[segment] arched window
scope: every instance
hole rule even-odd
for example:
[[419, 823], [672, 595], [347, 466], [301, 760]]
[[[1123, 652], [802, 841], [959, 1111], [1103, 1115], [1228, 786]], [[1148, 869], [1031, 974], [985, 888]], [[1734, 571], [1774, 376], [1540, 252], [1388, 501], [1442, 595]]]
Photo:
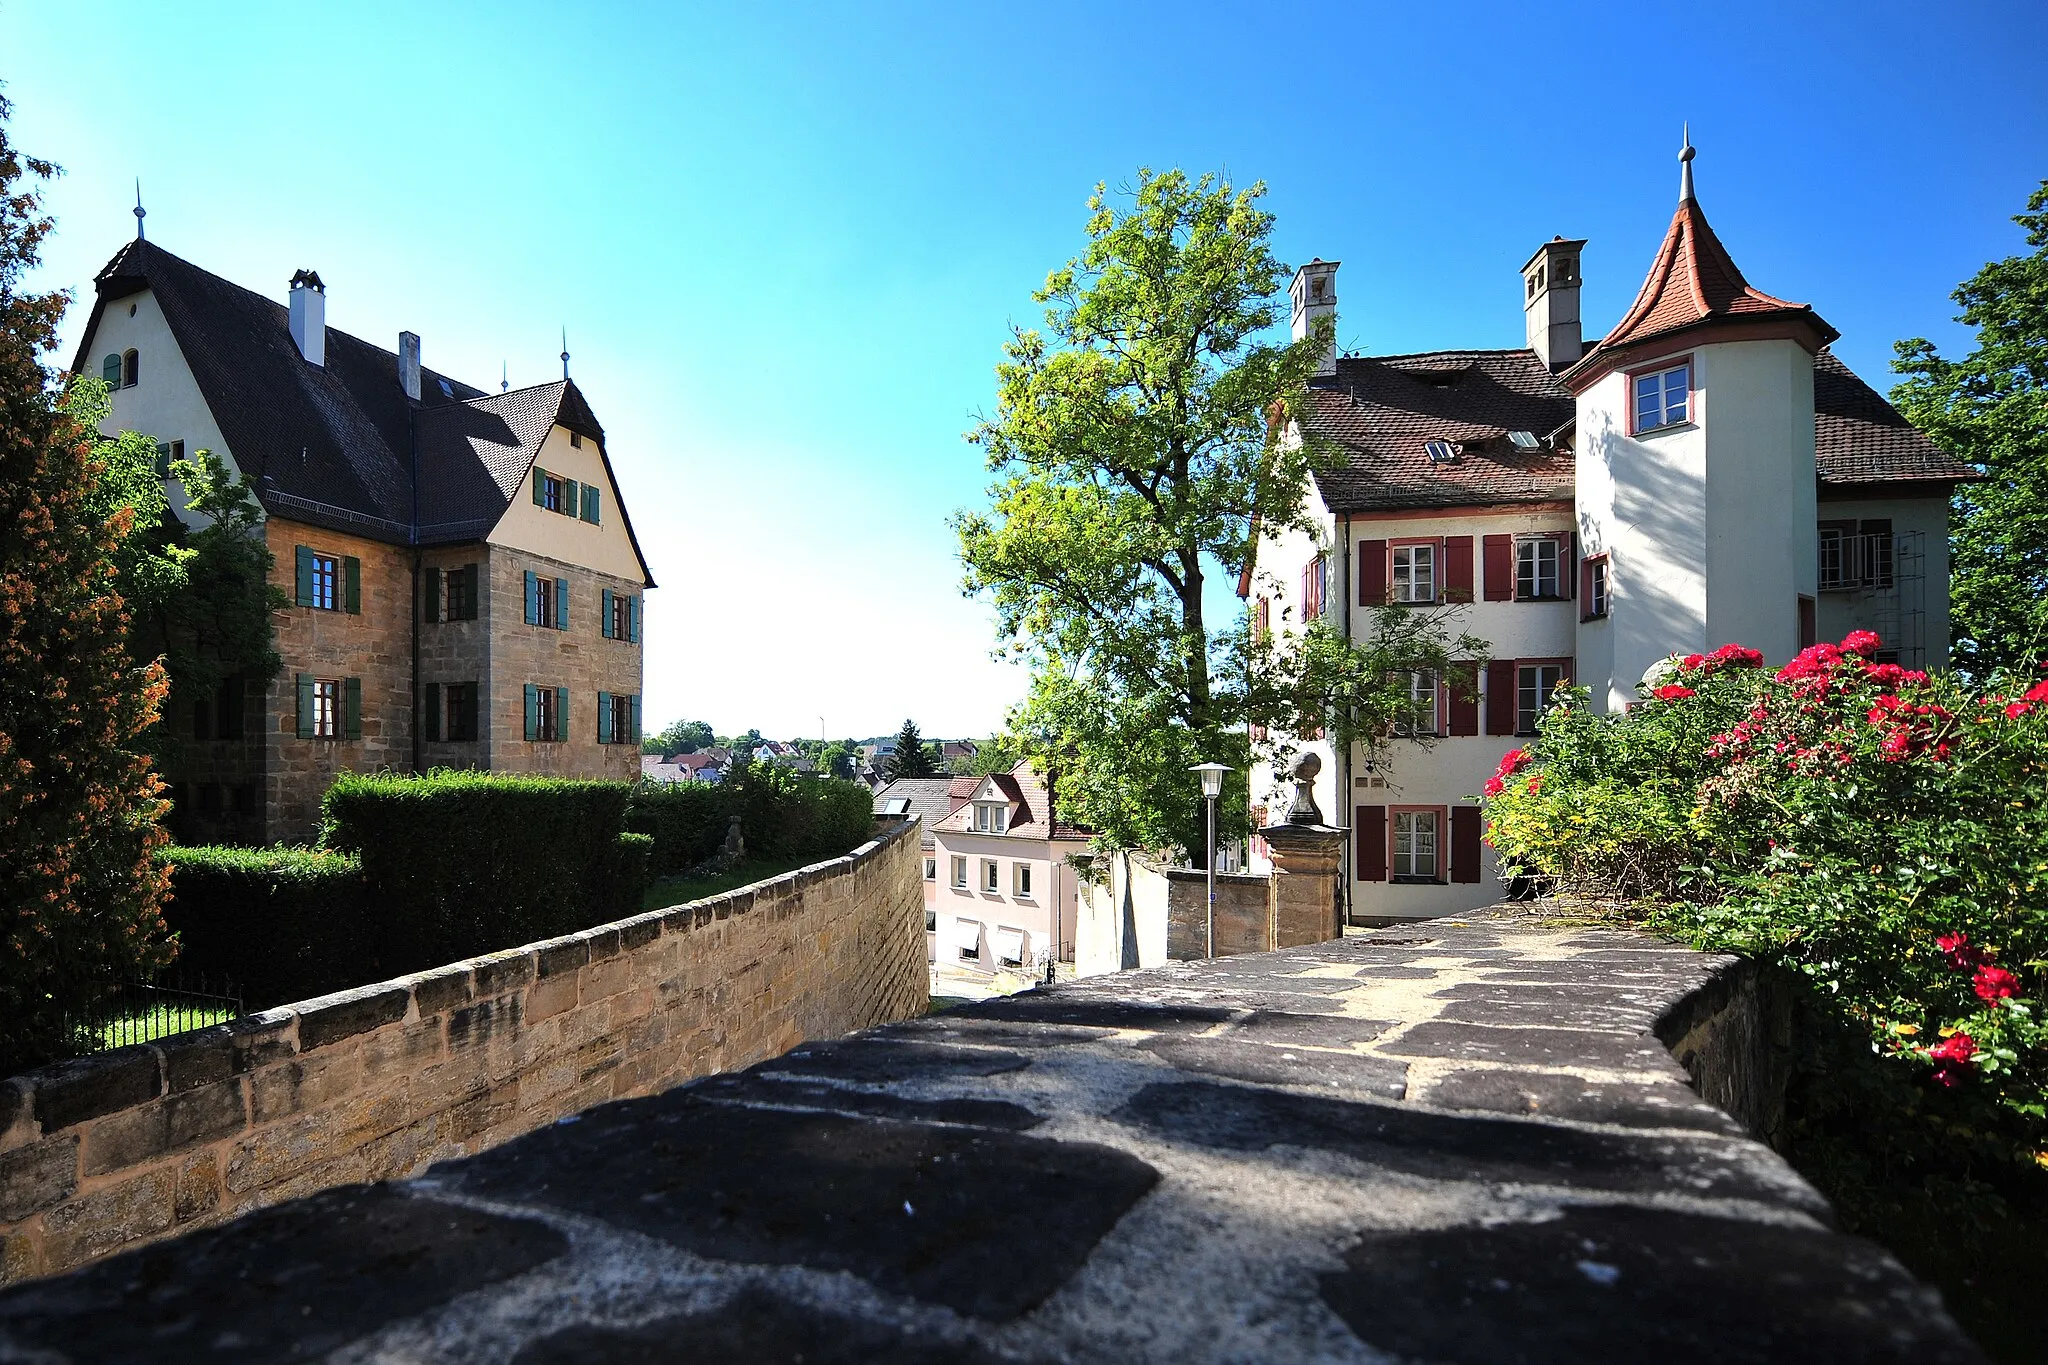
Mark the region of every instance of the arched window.
[[139, 352], [131, 348], [122, 356], [122, 388], [136, 385], [139, 378]]
[[121, 355], [111, 353], [104, 357], [102, 365], [102, 378], [111, 389], [121, 387], [123, 366]]

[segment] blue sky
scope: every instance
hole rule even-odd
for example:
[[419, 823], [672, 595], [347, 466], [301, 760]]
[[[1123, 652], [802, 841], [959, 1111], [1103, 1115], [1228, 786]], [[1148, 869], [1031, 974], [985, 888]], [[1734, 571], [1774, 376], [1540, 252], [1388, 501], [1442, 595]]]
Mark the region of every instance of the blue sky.
[[949, 513], [982, 500], [989, 477], [960, 435], [993, 400], [992, 370], [1010, 322], [1038, 320], [1029, 291], [1080, 245], [1088, 190], [1150, 164], [1266, 181], [1282, 259], [1342, 259], [1340, 344], [1368, 352], [1521, 344], [1518, 265], [1550, 235], [1584, 236], [1588, 330], [1610, 326], [1638, 287], [1674, 206], [1680, 121], [1691, 120], [1701, 203], [1754, 285], [1813, 304], [1844, 334], [1837, 351], [1881, 388], [1893, 339], [1918, 334], [1959, 346], [1948, 293], [1985, 260], [2021, 249], [2010, 218], [2048, 166], [2048, 5], [1947, 5], [972, 5], [352, 4], [333, 6], [0, 0], [0, 65], [19, 146], [64, 164], [44, 279], [80, 290], [131, 231], [132, 179], [142, 178], [152, 240], [233, 280], [279, 296], [300, 266], [329, 283], [329, 324], [390, 346], [401, 328], [422, 333], [426, 363], [482, 385], [550, 379], [566, 324], [574, 374], [591, 398], [661, 591], [649, 596], [645, 716], [778, 734], [878, 734], [914, 716], [929, 736], [988, 732], [1024, 688], [1019, 670], [992, 661], [989, 613], [960, 595]]

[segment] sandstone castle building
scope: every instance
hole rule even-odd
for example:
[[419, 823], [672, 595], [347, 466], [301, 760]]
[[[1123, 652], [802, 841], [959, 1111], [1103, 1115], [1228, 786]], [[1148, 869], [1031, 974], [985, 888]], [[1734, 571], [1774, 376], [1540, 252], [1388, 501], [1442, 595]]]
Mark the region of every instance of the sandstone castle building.
[[[1561, 681], [1587, 686], [1596, 710], [1615, 712], [1639, 701], [1638, 683], [1659, 660], [1735, 642], [1760, 650], [1774, 667], [1808, 644], [1866, 627], [1882, 635], [1890, 659], [1916, 669], [1945, 666], [1948, 640], [1948, 508], [1953, 485], [1978, 473], [1939, 451], [1828, 350], [1838, 334], [1813, 308], [1752, 287], [1705, 219], [1685, 148], [1678, 206], [1634, 303], [1607, 333], [1586, 345], [1580, 315], [1582, 240], [1546, 241], [1521, 268], [1525, 346], [1369, 357], [1327, 355], [1313, 386], [1309, 425], [1342, 456], [1310, 492], [1316, 534], [1291, 537], [1266, 555], [1252, 616], [1279, 631], [1316, 617], [1364, 640], [1379, 608], [1457, 609], [1457, 626], [1490, 643], [1487, 660], [1410, 680], [1414, 709], [1405, 732], [1381, 753], [1334, 753], [1320, 740], [1319, 808], [1352, 830], [1344, 905], [1353, 921], [1372, 922], [1452, 913], [1497, 901], [1503, 889], [1473, 800], [1505, 752], [1524, 741]], [[1306, 264], [1292, 283], [1295, 337], [1337, 310], [1336, 262]], [[1263, 771], [1253, 775], [1255, 801], [1278, 785]]]
[[[165, 719], [180, 741], [170, 772], [174, 831], [185, 841], [267, 842], [311, 835], [322, 794], [338, 772], [445, 766], [631, 780], [639, 774], [643, 593], [654, 586], [613, 473], [601, 425], [567, 372], [561, 381], [491, 394], [422, 366], [420, 337], [403, 331], [393, 352], [325, 326], [326, 287], [315, 272], [298, 272], [283, 304], [204, 270], [137, 236], [102, 269], [75, 370], [103, 376], [113, 389], [110, 427], [152, 434], [163, 465], [208, 448], [255, 485], [275, 582], [291, 600], [274, 621], [283, 670], [272, 679], [230, 678], [215, 695]], [[195, 518], [174, 478], [168, 489], [174, 512]]]

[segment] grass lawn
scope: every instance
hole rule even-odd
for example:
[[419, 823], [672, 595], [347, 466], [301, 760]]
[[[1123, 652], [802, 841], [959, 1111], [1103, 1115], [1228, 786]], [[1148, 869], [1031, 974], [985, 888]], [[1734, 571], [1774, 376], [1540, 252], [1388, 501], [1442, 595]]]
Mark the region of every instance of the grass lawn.
[[650, 884], [643, 896], [642, 911], [660, 909], [702, 899], [786, 873], [822, 860], [813, 856], [783, 860], [747, 859], [722, 875], [692, 879], [679, 876], [659, 879]]
[[233, 1020], [236, 1016], [233, 1009], [167, 1005], [161, 1005], [103, 1023], [92, 1031], [101, 1050], [147, 1042]]

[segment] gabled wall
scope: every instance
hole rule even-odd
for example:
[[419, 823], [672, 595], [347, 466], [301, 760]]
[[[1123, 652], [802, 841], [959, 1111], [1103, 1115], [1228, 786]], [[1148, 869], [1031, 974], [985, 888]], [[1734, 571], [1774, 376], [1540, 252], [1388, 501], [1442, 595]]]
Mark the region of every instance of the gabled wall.
[[594, 484], [602, 490], [603, 502], [598, 526], [536, 505], [531, 498], [531, 471], [487, 539], [494, 545], [537, 554], [629, 581], [636, 591], [645, 578], [627, 530], [619, 493], [608, 473], [597, 442], [587, 437], [572, 445], [571, 433], [557, 425], [545, 439], [535, 463], [549, 473], [576, 480], [579, 485]]

